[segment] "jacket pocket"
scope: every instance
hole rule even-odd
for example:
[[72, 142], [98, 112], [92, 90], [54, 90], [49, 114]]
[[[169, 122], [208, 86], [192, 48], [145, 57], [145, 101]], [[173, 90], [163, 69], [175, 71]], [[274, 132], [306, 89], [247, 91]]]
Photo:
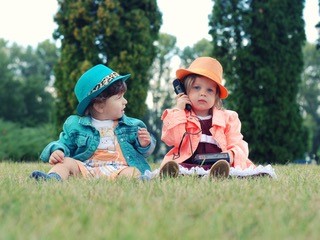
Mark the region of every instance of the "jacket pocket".
[[135, 143], [135, 142], [137, 138], [137, 134], [138, 128], [129, 128], [124, 130], [119, 133], [117, 137], [118, 137], [118, 141], [125, 141], [131, 144]]
[[78, 134], [80, 135], [75, 136], [75, 144], [76, 144], [78, 149], [80, 149], [84, 148], [85, 149], [88, 145], [89, 147], [90, 138], [89, 136]]

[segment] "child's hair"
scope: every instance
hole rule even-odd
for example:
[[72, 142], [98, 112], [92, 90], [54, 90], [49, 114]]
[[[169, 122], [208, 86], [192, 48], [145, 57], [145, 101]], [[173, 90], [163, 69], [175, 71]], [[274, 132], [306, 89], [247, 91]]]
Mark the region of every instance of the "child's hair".
[[[201, 76], [202, 75], [193, 74], [189, 74], [191, 75], [187, 75], [183, 80], [184, 86], [188, 94], [190, 90], [193, 83], [195, 82], [196, 78]], [[219, 87], [216, 87], [215, 102], [214, 107], [216, 107], [218, 109], [223, 109], [223, 103], [220, 97], [219, 98], [220, 92], [220, 91]]]
[[91, 110], [94, 103], [100, 103], [104, 101], [112, 96], [119, 94], [125, 93], [127, 90], [127, 86], [125, 82], [123, 81], [116, 81], [116, 82], [112, 84], [106, 89], [102, 92], [96, 97], [92, 100], [85, 112], [85, 115], [90, 115]]

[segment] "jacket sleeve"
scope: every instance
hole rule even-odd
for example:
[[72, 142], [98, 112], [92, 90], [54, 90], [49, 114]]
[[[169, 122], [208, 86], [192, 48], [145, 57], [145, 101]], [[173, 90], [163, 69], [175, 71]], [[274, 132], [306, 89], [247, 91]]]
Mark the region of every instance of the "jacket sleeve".
[[246, 168], [249, 164], [250, 166], [252, 161], [248, 160], [249, 151], [247, 142], [243, 140], [243, 136], [241, 132], [241, 123], [237, 113], [232, 111], [229, 111], [230, 114], [228, 120], [225, 133], [226, 134], [227, 148], [228, 151], [231, 152], [231, 156], [233, 159], [233, 166], [239, 166], [242, 168]]
[[163, 114], [162, 113], [161, 119], [163, 122], [161, 140], [168, 146], [173, 146], [178, 147], [182, 138], [186, 131], [186, 127], [187, 119], [186, 114], [184, 110], [174, 109], [166, 109]]
[[[134, 148], [146, 158], [146, 157], [150, 156], [153, 152], [155, 148], [156, 144], [156, 140], [152, 134], [150, 132], [150, 135], [151, 141], [149, 145], [145, 147], [142, 147], [139, 142], [138, 137], [136, 137], [134, 145]], [[147, 127], [144, 122], [138, 119], [134, 119], [136, 122], [138, 128], [147, 128]], [[129, 118], [132, 119], [134, 118]]]
[[146, 157], [150, 156], [153, 152], [155, 148], [156, 144], [156, 140], [152, 134], [150, 134], [151, 141], [149, 145], [145, 147], [142, 147], [139, 142], [137, 138], [136, 141], [136, 145], [137, 147], [136, 146], [137, 151], [141, 153], [144, 157]]
[[72, 148], [73, 150], [75, 147], [70, 140], [69, 131], [72, 120], [70, 116], [63, 125], [63, 131], [60, 133], [59, 138], [57, 141], [54, 141], [50, 143], [45, 147], [40, 156], [40, 159], [44, 162], [48, 162], [51, 155], [54, 151], [59, 150], [63, 151], [66, 157], [71, 155]]

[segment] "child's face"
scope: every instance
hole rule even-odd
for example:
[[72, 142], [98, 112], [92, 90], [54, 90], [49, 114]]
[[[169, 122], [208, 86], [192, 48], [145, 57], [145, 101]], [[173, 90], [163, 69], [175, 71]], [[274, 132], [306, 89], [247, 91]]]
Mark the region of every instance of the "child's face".
[[102, 106], [102, 116], [104, 120], [108, 119], [109, 120], [116, 120], [122, 117], [123, 116], [125, 107], [126, 107], [127, 101], [124, 97], [124, 93], [121, 93], [114, 95], [106, 99]]
[[195, 113], [199, 116], [205, 116], [209, 115], [209, 113], [210, 109], [214, 106], [216, 97], [217, 89], [217, 84], [213, 81], [208, 78], [202, 76], [198, 76], [195, 80], [190, 89], [188, 93], [188, 96], [192, 104], [192, 107]]

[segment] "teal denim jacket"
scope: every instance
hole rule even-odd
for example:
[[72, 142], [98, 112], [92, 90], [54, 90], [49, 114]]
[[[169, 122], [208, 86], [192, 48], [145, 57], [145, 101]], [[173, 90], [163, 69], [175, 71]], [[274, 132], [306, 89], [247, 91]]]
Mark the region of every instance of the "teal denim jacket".
[[[48, 163], [51, 153], [57, 150], [63, 151], [66, 157], [70, 157], [82, 161], [88, 160], [96, 150], [99, 144], [100, 138], [99, 132], [94, 127], [91, 122], [91, 116], [86, 116], [82, 117], [75, 115], [70, 115], [63, 125], [63, 131], [61, 132], [58, 140], [50, 143], [45, 147], [40, 156], [40, 160]], [[139, 128], [146, 128], [146, 125], [140, 120], [135, 118], [131, 118], [124, 115], [119, 121], [115, 131], [122, 152], [129, 166], [136, 167], [142, 174], [147, 170], [151, 170], [150, 165], [146, 162], [146, 157], [150, 155], [154, 150], [156, 141], [152, 135], [151, 137], [151, 144], [146, 147], [141, 147], [137, 137], [137, 132]]]

